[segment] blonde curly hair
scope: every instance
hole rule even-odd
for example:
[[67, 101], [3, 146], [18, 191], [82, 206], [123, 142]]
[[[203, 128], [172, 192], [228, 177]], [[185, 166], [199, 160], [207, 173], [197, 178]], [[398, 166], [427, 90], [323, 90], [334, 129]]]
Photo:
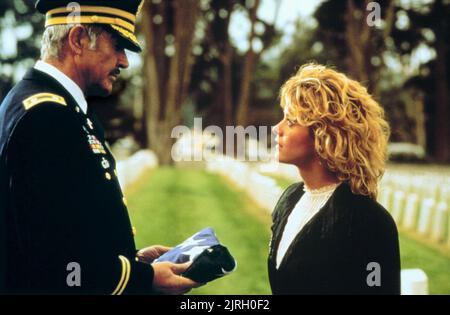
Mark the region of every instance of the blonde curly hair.
[[370, 197], [376, 200], [377, 192], [377, 185], [384, 172], [385, 163], [387, 159], [387, 144], [390, 132], [390, 128], [384, 117], [384, 110], [371, 96], [365, 87], [343, 74], [322, 65], [311, 63], [305, 65], [282, 86], [280, 93], [280, 104], [289, 119], [296, 120], [299, 124], [309, 127], [315, 142], [315, 149], [323, 165], [336, 175], [339, 180], [348, 182], [353, 193]]

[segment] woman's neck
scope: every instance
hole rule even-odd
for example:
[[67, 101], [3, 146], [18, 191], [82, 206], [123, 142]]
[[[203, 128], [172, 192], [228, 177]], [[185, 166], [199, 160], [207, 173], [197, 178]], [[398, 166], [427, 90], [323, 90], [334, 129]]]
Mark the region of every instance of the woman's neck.
[[314, 190], [319, 189], [323, 187], [338, 183], [340, 182], [333, 173], [328, 170], [322, 165], [317, 161], [314, 162], [307, 166], [296, 166], [299, 170], [300, 175], [304, 182], [307, 187]]

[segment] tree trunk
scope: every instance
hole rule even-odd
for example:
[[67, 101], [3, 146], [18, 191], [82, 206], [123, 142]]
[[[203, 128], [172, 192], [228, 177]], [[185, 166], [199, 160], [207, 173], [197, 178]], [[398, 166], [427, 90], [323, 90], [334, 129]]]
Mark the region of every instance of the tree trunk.
[[445, 33], [445, 19], [448, 17], [442, 16], [446, 10], [441, 0], [436, 0], [436, 11], [441, 15], [438, 20], [440, 24], [436, 29], [441, 30], [442, 34], [436, 34], [436, 66], [435, 71], [436, 93], [435, 101], [436, 111], [436, 119], [435, 134], [437, 151], [436, 152], [436, 158], [438, 162], [444, 163], [450, 161], [450, 138], [449, 129], [450, 131], [448, 120], [450, 116], [449, 109], [450, 99], [448, 90], [449, 88], [447, 70], [447, 61], [446, 57], [448, 54]]
[[253, 7], [251, 7], [249, 11], [250, 23], [251, 27], [249, 39], [249, 49], [245, 57], [244, 66], [242, 77], [241, 85], [241, 89], [238, 102], [237, 114], [236, 121], [238, 125], [246, 126], [248, 121], [248, 113], [250, 98], [250, 88], [254, 70], [256, 64], [259, 56], [253, 49], [253, 42], [256, 36], [255, 31], [255, 26], [257, 19], [257, 11], [261, 0], [255, 0]]
[[345, 35], [349, 54], [347, 58], [347, 63], [350, 74], [354, 79], [363, 82], [368, 83], [368, 72], [366, 68], [365, 58], [371, 58], [365, 55], [366, 48], [369, 37], [370, 31], [369, 27], [365, 21], [364, 14], [360, 9], [356, 7], [353, 0], [347, 0], [347, 10], [345, 18], [346, 22], [346, 30]]
[[424, 98], [422, 93], [418, 92], [417, 91], [417, 95], [414, 96], [415, 108], [415, 115], [414, 115], [416, 122], [416, 143], [420, 146], [426, 150], [427, 146], [426, 137], [426, 131], [424, 103]]
[[233, 124], [233, 99], [232, 76], [233, 51], [231, 44], [228, 37], [224, 45], [224, 51], [221, 57], [222, 66], [223, 82], [222, 89], [223, 101], [224, 126], [228, 126]]
[[241, 89], [238, 104], [237, 115], [236, 120], [238, 125], [246, 126], [248, 122], [248, 116], [250, 97], [250, 91], [251, 83], [253, 75], [254, 68], [258, 58], [258, 56], [252, 49], [246, 55], [244, 67], [242, 76]]
[[144, 15], [149, 17], [150, 21], [143, 20], [143, 31], [145, 38], [147, 47], [144, 56], [144, 76], [145, 80], [144, 89], [144, 124], [146, 131], [147, 146], [151, 149], [158, 140], [157, 136], [160, 112], [160, 104], [162, 103], [158, 75], [159, 73], [157, 65], [157, 48], [156, 44], [160, 41], [155, 41], [156, 32], [151, 21], [152, 13], [150, 4], [146, 2], [143, 9]]
[[[144, 117], [149, 148], [155, 152], [161, 165], [173, 164], [171, 153], [173, 142], [171, 132], [173, 128], [181, 123], [181, 107], [186, 98], [191, 75], [192, 60], [191, 55], [192, 42], [198, 11], [198, 0], [174, 0], [165, 1], [155, 4], [149, 1], [145, 2], [144, 11], [143, 30], [147, 46], [144, 58], [144, 103]], [[171, 57], [166, 55], [166, 39], [168, 35], [173, 35], [175, 52]], [[155, 25], [154, 20], [155, 15], [162, 16], [162, 23]]]
[[[375, 26], [370, 26], [367, 21], [367, 13], [366, 9], [370, 1], [366, 0], [363, 9], [356, 7], [354, 0], [347, 0], [347, 11], [345, 16], [346, 26], [345, 36], [348, 50], [347, 63], [350, 76], [368, 87], [371, 94], [379, 96], [379, 72], [370, 59], [375, 56], [381, 58], [381, 56], [377, 56], [377, 51], [383, 51], [382, 47], [374, 47], [371, 39], [375, 34]], [[391, 34], [395, 18], [395, 8], [394, 1], [391, 0], [388, 4], [386, 11], [384, 22], [384, 28], [381, 34], [383, 44]]]

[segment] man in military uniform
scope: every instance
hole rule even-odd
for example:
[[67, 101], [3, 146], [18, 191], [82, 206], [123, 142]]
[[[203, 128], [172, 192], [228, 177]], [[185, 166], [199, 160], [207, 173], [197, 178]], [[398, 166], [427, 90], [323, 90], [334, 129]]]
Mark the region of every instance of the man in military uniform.
[[137, 253], [125, 199], [118, 182], [115, 161], [106, 144], [102, 128], [89, 108], [85, 97], [89, 95], [108, 95], [122, 68], [128, 68], [128, 61], [124, 49], [140, 52], [139, 44], [134, 34], [136, 17], [141, 0], [81, 1], [69, 4], [70, 0], [41, 0], [36, 3], [37, 11], [46, 14], [46, 28], [42, 42], [41, 59], [9, 93], [0, 106], [0, 292], [7, 293], [117, 294], [126, 293], [180, 294], [188, 291], [198, 284], [180, 275], [188, 266], [184, 264], [150, 263], [169, 248], [154, 245]]

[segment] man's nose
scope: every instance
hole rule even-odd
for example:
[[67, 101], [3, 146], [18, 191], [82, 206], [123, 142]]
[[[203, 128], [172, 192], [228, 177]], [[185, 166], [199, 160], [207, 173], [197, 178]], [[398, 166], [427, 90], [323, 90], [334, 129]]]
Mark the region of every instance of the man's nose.
[[120, 68], [124, 68], [124, 69], [128, 68], [129, 64], [127, 55], [126, 54], [125, 50], [123, 50], [117, 53], [119, 54], [118, 58], [118, 65]]

